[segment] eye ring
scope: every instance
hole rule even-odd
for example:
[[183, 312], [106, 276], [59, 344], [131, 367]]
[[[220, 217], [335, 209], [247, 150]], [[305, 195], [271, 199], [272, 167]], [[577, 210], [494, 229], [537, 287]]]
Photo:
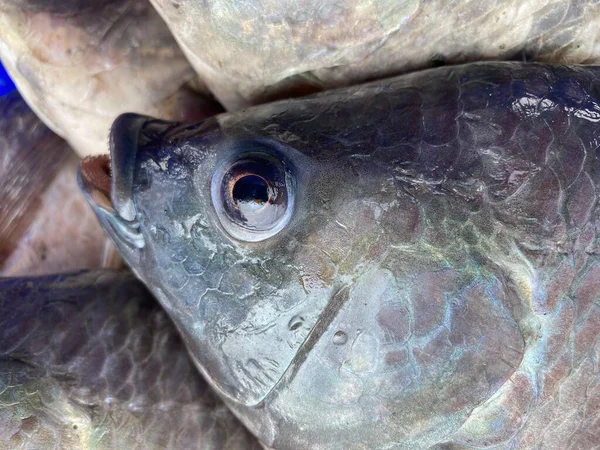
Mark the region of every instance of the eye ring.
[[294, 181], [289, 164], [279, 157], [267, 152], [256, 151], [242, 153], [220, 165], [213, 175], [211, 186], [212, 203], [223, 228], [235, 239], [250, 242], [258, 242], [274, 236], [288, 224], [293, 211], [295, 190]]

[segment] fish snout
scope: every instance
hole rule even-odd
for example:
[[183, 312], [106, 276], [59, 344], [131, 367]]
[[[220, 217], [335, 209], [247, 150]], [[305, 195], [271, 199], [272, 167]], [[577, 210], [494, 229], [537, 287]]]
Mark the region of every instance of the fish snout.
[[109, 139], [110, 155], [96, 155], [85, 158], [80, 165], [78, 177], [80, 186], [94, 211], [116, 245], [123, 251], [123, 243], [126, 247], [143, 248], [144, 240], [138, 228], [138, 219], [133, 196], [134, 179], [137, 154], [143, 127], [151, 118], [132, 113], [126, 113], [118, 117], [111, 128]]

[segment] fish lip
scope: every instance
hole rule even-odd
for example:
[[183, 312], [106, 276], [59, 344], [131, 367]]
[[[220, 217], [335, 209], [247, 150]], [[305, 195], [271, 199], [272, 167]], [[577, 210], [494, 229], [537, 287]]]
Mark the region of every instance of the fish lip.
[[152, 118], [132, 113], [127, 113], [119, 116], [112, 125], [109, 136], [109, 142], [110, 156], [106, 154], [100, 155], [95, 155], [84, 158], [80, 164], [79, 173], [79, 184], [93, 202], [107, 210], [114, 210], [124, 220], [128, 222], [134, 221], [137, 215], [133, 199], [133, 185], [139, 137], [142, 129], [146, 122]]
[[101, 225], [108, 233], [111, 239], [122, 253], [132, 253], [127, 250], [144, 248], [145, 242], [143, 236], [139, 230], [139, 223], [135, 221], [127, 221], [123, 219], [113, 206], [110, 199], [111, 193], [110, 159], [108, 154], [87, 157], [81, 161], [78, 172], [78, 183], [85, 197], [95, 213]]
[[111, 190], [110, 195], [113, 207], [122, 218], [127, 221], [135, 221], [137, 214], [133, 199], [133, 186], [136, 160], [138, 149], [138, 142], [141, 131], [146, 122], [153, 119], [133, 113], [126, 113], [119, 116], [113, 124], [110, 131], [109, 140], [111, 163]]

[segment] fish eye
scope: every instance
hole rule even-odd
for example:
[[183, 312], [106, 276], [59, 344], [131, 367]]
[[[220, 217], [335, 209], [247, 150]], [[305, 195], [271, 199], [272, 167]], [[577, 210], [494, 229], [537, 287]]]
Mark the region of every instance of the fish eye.
[[238, 155], [234, 160], [225, 162], [214, 174], [211, 187], [212, 201], [221, 224], [230, 235], [237, 239], [250, 242], [256, 242], [269, 238], [283, 229], [289, 221], [293, 205], [293, 190], [291, 173], [282, 160], [268, 153], [255, 152]]

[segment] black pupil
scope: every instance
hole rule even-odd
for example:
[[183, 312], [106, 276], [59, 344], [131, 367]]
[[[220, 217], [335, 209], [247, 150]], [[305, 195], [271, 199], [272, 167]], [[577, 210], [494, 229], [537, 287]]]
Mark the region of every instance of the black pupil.
[[264, 179], [256, 175], [247, 175], [237, 180], [234, 186], [232, 194], [233, 196], [233, 200], [236, 204], [253, 202], [258, 205], [263, 205], [269, 200], [268, 185]]
[[219, 215], [225, 213], [227, 217], [222, 218], [222, 224], [228, 228], [230, 224], [236, 230], [244, 234], [248, 230], [260, 232], [272, 230], [277, 233], [276, 226], [281, 225], [281, 220], [285, 218], [288, 205], [288, 196], [286, 172], [282, 163], [268, 155], [257, 155], [251, 154], [245, 157], [240, 157], [235, 161], [224, 163], [220, 170], [214, 173], [211, 191], [213, 198], [213, 203]]

